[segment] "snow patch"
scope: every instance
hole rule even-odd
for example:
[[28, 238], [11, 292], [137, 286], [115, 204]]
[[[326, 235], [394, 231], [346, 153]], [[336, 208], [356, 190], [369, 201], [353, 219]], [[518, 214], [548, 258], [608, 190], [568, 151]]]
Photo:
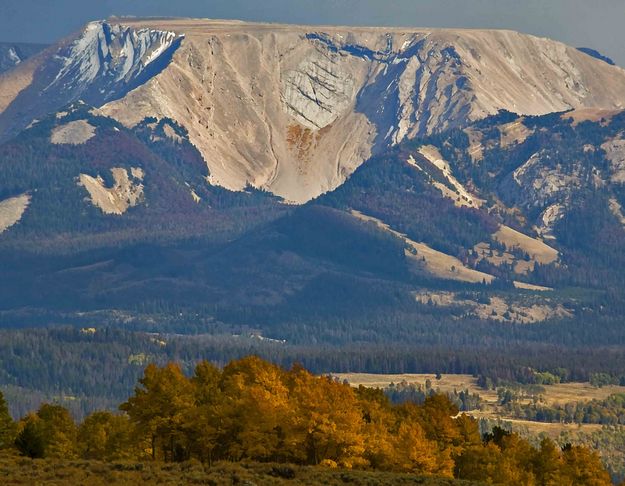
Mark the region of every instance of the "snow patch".
[[16, 65], [17, 65], [22, 62], [22, 60], [19, 56], [16, 51], [13, 47], [11, 47], [8, 52], [7, 54], [10, 61]]
[[56, 78], [42, 91], [47, 92], [74, 93], [76, 97], [86, 92], [88, 97], [96, 98], [98, 104], [124, 94], [127, 89], [132, 88], [133, 82], [147, 74], [148, 68], [166, 53], [182, 37], [170, 31], [163, 31], [144, 28], [136, 30], [122, 25], [100, 21], [89, 23], [79, 37], [67, 47], [59, 50], [55, 57], [60, 66]]

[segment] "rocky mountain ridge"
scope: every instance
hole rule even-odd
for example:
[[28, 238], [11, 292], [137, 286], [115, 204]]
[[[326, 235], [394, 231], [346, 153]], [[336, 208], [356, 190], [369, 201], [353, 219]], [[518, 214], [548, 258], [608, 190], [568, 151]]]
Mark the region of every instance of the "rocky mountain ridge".
[[50, 51], [50, 55], [25, 63], [0, 80], [0, 138], [12, 135], [40, 116], [81, 98], [131, 128], [147, 117], [170, 118], [185, 128], [207, 164], [210, 182], [237, 191], [250, 184], [300, 204], [339, 186], [366, 159], [402, 141], [465, 125], [504, 109], [521, 114], [536, 115], [582, 107], [625, 108], [625, 71], [558, 42], [508, 31], [295, 26], [188, 19], [113, 19], [89, 24], [82, 31]]

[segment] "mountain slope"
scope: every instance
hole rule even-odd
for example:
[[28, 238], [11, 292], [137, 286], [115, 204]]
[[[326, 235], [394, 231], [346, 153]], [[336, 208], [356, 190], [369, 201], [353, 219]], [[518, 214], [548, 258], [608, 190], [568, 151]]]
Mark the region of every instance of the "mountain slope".
[[201, 20], [116, 19], [93, 23], [40, 58], [0, 79], [0, 139], [16, 133], [35, 119], [80, 98], [102, 109], [104, 113], [132, 128], [147, 117], [169, 117], [185, 128], [208, 166], [211, 183], [238, 190], [249, 184], [272, 192], [290, 201], [303, 202], [340, 185], [366, 158], [402, 141], [466, 124], [505, 109], [521, 114], [536, 115], [582, 107], [617, 109], [625, 107], [625, 72], [561, 43], [511, 32], [432, 29], [394, 29], [292, 26]]

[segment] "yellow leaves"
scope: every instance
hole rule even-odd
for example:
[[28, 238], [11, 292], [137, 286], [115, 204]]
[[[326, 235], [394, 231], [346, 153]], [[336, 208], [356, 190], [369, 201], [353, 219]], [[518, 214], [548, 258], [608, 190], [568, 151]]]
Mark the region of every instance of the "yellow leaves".
[[[472, 479], [497, 484], [535, 485], [580, 484], [604, 486], [607, 475], [596, 457], [581, 449], [571, 448], [563, 453], [551, 441], [544, 441], [538, 450], [516, 435], [497, 430], [483, 443], [476, 420], [465, 415], [457, 416], [458, 410], [445, 396], [436, 395], [428, 398], [422, 406], [410, 403], [394, 407], [380, 390], [355, 389], [326, 377], [315, 376], [298, 366], [288, 371], [254, 356], [231, 362], [221, 371], [208, 362], [198, 363], [192, 378], [186, 378], [178, 366], [148, 366], [133, 396], [121, 407], [135, 426], [136, 439], [144, 441], [157, 459], [178, 460], [193, 458], [206, 462], [223, 459], [285, 462], [318, 465], [334, 468], [368, 468], [428, 475]], [[94, 457], [111, 457], [112, 416], [93, 415], [82, 424], [79, 435], [82, 454]]]
[[364, 456], [365, 450], [364, 423], [361, 410], [354, 392], [349, 386], [337, 383], [326, 377], [316, 377], [303, 370], [298, 369], [293, 371], [291, 382], [291, 398], [297, 419], [292, 427], [300, 445], [306, 453], [306, 461], [315, 465], [326, 459], [331, 459], [343, 467], [353, 467], [362, 466], [368, 463]]
[[0, 391], [0, 450], [11, 447], [15, 438], [16, 432], [16, 425], [9, 413], [8, 407], [3, 395]]
[[43, 404], [36, 414], [30, 414], [23, 418], [18, 425], [18, 432], [16, 440], [16, 446], [21, 453], [33, 458], [49, 457], [70, 459], [76, 457], [76, 427], [74, 422], [66, 409], [60, 406]]
[[439, 469], [438, 459], [437, 455], [438, 451], [438, 447], [436, 443], [430, 442], [425, 436], [423, 429], [417, 422], [406, 421], [400, 424], [397, 436], [395, 449], [397, 453], [395, 457], [396, 465], [396, 469], [407, 472], [413, 472], [421, 474], [431, 474]]
[[127, 415], [98, 412], [91, 415], [77, 429], [67, 410], [59, 406], [43, 405], [37, 413], [28, 415], [18, 425], [16, 444], [21, 453], [33, 457], [79, 457], [98, 460], [145, 459], [146, 453], [158, 460], [179, 461], [194, 459], [210, 463], [215, 460], [244, 460], [286, 462], [347, 469], [363, 468], [474, 480], [492, 484], [563, 486], [609, 486], [610, 479], [596, 454], [580, 447], [568, 447], [563, 451], [547, 438], [536, 449], [519, 436], [496, 427], [482, 442], [476, 420], [465, 415], [457, 416], [457, 410], [444, 395], [429, 397], [422, 406], [411, 403], [395, 406], [379, 390], [355, 389], [326, 377], [313, 375], [299, 366], [287, 371], [254, 356], [232, 362], [221, 371], [207, 362], [199, 363], [190, 379], [185, 376], [179, 366], [172, 364], [162, 367], [148, 366], [133, 395], [120, 407]]
[[77, 431], [75, 423], [67, 410], [60, 406], [47, 404], [43, 404], [37, 413], [43, 427], [43, 433], [46, 440], [46, 456], [58, 458], [76, 458], [76, 437]]
[[108, 460], [114, 460], [131, 459], [137, 456], [138, 451], [137, 446], [132, 437], [132, 429], [128, 417], [124, 415], [115, 415], [109, 412], [95, 412], [86, 418], [78, 429], [79, 456], [85, 459]]
[[160, 451], [164, 459], [172, 460], [177, 457], [184, 457], [186, 437], [184, 433], [187, 412], [194, 406], [194, 391], [192, 383], [182, 372], [179, 366], [171, 363], [160, 369], [151, 363], [146, 369], [143, 377], [139, 383], [143, 386], [135, 388], [135, 395], [119, 407], [125, 411], [136, 426], [138, 433], [143, 435], [143, 439], [150, 444], [151, 454], [155, 458]]
[[597, 453], [583, 447], [577, 446], [566, 447], [563, 453], [563, 460], [564, 464], [562, 470], [561, 484], [564, 486], [573, 485], [602, 486], [608, 486], [612, 484], [609, 475], [602, 465]]

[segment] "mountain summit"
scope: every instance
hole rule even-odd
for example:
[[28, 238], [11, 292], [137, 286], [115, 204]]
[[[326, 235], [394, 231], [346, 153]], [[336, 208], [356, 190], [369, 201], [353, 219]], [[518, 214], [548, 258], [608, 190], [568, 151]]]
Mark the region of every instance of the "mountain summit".
[[625, 71], [556, 41], [507, 31], [475, 30], [298, 26], [191, 19], [130, 19], [91, 22], [81, 31], [0, 77], [0, 140], [15, 134], [34, 120], [80, 99], [130, 128], [148, 117], [170, 118], [188, 131], [188, 137], [207, 163], [210, 183], [238, 191], [249, 185], [271, 192], [293, 202], [302, 203], [339, 186], [365, 159], [405, 140], [459, 127], [504, 110], [523, 115], [537, 115], [580, 108], [622, 109], [625, 105]]

